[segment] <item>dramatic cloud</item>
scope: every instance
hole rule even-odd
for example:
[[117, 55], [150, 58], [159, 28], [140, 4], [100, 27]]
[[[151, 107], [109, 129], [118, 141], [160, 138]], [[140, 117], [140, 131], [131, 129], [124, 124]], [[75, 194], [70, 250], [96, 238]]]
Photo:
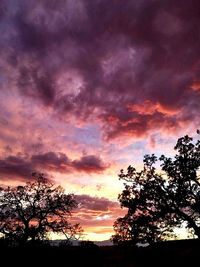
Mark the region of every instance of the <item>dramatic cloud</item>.
[[[2, 84], [6, 82], [10, 86], [15, 85], [21, 94], [41, 100], [44, 105], [51, 106], [61, 115], [66, 116], [73, 115], [78, 119], [87, 120], [92, 116], [97, 117], [107, 138], [113, 138], [124, 134], [135, 135], [140, 135], [152, 129], [173, 128], [174, 122], [178, 122], [176, 128], [180, 128], [182, 123], [189, 124], [191, 120], [198, 120], [198, 114], [200, 99], [199, 90], [193, 90], [195, 83], [199, 82], [199, 60], [200, 32], [199, 27], [200, 19], [198, 11], [200, 7], [198, 1], [189, 1], [183, 5], [178, 1], [130, 1], [126, 3], [100, 0], [102, 1], [21, 1], [14, 3], [10, 1], [1, 1], [1, 18], [3, 25], [1, 29], [1, 63], [4, 68], [1, 79]], [[142, 114], [133, 107], [142, 105], [144, 101], [150, 101], [152, 105], [158, 105], [163, 108], [148, 115]], [[177, 111], [176, 114], [164, 113], [166, 109], [170, 111]]]
[[82, 171], [88, 173], [92, 173], [101, 172], [107, 168], [107, 167], [102, 161], [99, 157], [92, 155], [84, 156], [77, 160], [70, 160], [64, 153], [46, 152], [48, 153], [33, 155], [30, 157], [23, 155], [13, 156], [9, 156], [3, 159], [0, 159], [0, 179], [8, 179], [8, 177], [19, 178], [23, 180], [29, 179], [33, 171], [43, 171], [47, 172], [51, 171], [61, 173], [70, 173], [75, 171], [77, 172]]

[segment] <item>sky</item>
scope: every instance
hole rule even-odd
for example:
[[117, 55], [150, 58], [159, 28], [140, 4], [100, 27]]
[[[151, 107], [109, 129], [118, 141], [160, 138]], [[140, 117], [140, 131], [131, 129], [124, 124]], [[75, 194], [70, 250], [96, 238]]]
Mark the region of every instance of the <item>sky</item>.
[[117, 217], [123, 216], [125, 211], [120, 208], [117, 198], [123, 187], [123, 182], [117, 178], [121, 168], [126, 169], [130, 164], [138, 168], [142, 167], [143, 155], [154, 153], [159, 156], [163, 153], [169, 156], [173, 154], [173, 148], [178, 138], [186, 134], [193, 135], [199, 126], [200, 94], [200, 1], [196, 0], [184, 1], [176, 0], [27, 0], [0, 0], [0, 7], [0, 185], [16, 185], [30, 181], [32, 171], [43, 172], [65, 188], [66, 192], [76, 194], [80, 207], [74, 214], [74, 220], [80, 222], [85, 231], [85, 238], [92, 240], [108, 240], [113, 233], [112, 226]]

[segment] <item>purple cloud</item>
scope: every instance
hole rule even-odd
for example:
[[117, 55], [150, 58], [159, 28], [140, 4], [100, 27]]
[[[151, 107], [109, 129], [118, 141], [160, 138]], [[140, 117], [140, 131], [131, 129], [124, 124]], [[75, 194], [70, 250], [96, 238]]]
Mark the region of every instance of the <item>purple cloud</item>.
[[[36, 99], [48, 107], [52, 107], [61, 117], [74, 116], [79, 121], [87, 121], [92, 117], [97, 118], [105, 135], [109, 138], [114, 138], [122, 134], [141, 135], [141, 128], [145, 133], [155, 128], [160, 128], [164, 121], [162, 128], [166, 129], [177, 120], [182, 126], [198, 119], [200, 97], [199, 90], [192, 90], [193, 83], [200, 80], [199, 71], [199, 50], [200, 42], [199, 37], [200, 31], [198, 26], [200, 22], [198, 11], [199, 7], [198, 1], [192, 1], [182, 4], [178, 1], [171, 3], [167, 1], [162, 2], [152, 1], [129, 1], [125, 3], [100, 0], [102, 1], [63, 1], [59, 2], [31, 1], [21, 1], [14, 4], [8, 1], [2, 1], [1, 8], [1, 15], [3, 24], [0, 43], [2, 59], [1, 66], [7, 66], [17, 74], [13, 77], [12, 71], [4, 72], [4, 79], [12, 86], [17, 77], [17, 90], [27, 97]], [[167, 115], [163, 112], [146, 115], [131, 111], [128, 106], [140, 105], [145, 101], [150, 101], [154, 105], [160, 104], [164, 108], [178, 111], [172, 115]]]
[[24, 159], [19, 157], [13, 156], [9, 156], [4, 159], [0, 159], [0, 179], [3, 180], [9, 180], [10, 176], [11, 177], [14, 179], [21, 178], [22, 180], [26, 179], [28, 180], [31, 176], [32, 171], [33, 171], [31, 162], [27, 161]]
[[37, 171], [43, 171], [48, 172], [52, 171], [60, 173], [82, 172], [91, 173], [98, 173], [104, 171], [108, 167], [99, 157], [92, 155], [84, 156], [79, 159], [75, 160], [71, 160], [63, 153], [48, 152], [41, 154], [36, 154], [29, 157], [25, 155], [10, 156], [0, 159], [0, 179], [6, 180], [11, 177], [20, 179], [25, 180], [30, 179], [32, 172]]
[[70, 161], [67, 156], [63, 153], [57, 153], [57, 154], [53, 152], [46, 152], [48, 153], [33, 155], [31, 157], [31, 161], [33, 165], [38, 166], [47, 170], [51, 170], [61, 172], [67, 172], [68, 166], [70, 165]]
[[101, 172], [108, 168], [108, 164], [107, 166], [100, 158], [93, 155], [86, 155], [88, 156], [83, 156], [78, 160], [74, 160], [72, 163], [72, 165], [76, 170], [88, 172]]

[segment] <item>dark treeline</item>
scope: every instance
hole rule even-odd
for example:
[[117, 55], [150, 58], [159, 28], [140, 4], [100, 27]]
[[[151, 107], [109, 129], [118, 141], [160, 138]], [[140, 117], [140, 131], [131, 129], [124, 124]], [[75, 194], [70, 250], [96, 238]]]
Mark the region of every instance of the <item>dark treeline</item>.
[[84, 247], [79, 246], [75, 247], [71, 246], [64, 247], [36, 246], [35, 247], [27, 246], [24, 248], [17, 247], [1, 248], [1, 260], [6, 263], [6, 266], [26, 266], [32, 264], [31, 266], [40, 266], [44, 265], [57, 266], [80, 267], [94, 266], [101, 267], [124, 267], [163, 266], [192, 266], [199, 261], [199, 254], [200, 244], [197, 238], [196, 240], [168, 241], [145, 247], [116, 246], [104, 247]]

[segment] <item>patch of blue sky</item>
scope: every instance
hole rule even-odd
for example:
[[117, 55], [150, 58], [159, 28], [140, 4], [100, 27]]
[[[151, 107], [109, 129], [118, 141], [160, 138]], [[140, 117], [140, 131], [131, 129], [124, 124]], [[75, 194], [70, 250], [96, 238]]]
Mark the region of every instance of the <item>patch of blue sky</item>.
[[75, 139], [77, 143], [82, 143], [86, 145], [86, 146], [89, 145], [93, 146], [98, 147], [101, 145], [101, 134], [98, 126], [94, 125], [90, 125], [82, 128], [76, 127], [75, 127], [73, 131], [74, 135], [74, 139]]
[[112, 149], [111, 149], [109, 154], [109, 158], [112, 159], [119, 164], [123, 166], [125, 163], [125, 165], [134, 163], [135, 164], [141, 163], [143, 158], [143, 155], [146, 154], [146, 145], [147, 141], [137, 141], [133, 143], [124, 147], [119, 147], [116, 145], [112, 145]]

